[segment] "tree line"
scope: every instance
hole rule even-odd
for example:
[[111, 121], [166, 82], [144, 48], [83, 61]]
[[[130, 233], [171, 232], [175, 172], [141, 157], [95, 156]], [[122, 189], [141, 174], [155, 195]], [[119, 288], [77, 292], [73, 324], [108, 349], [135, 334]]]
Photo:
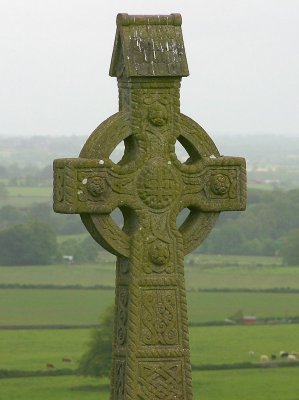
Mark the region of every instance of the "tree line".
[[[290, 191], [274, 190], [270, 191], [254, 190], [249, 190], [247, 211], [243, 212], [223, 212], [214, 228], [207, 239], [196, 251], [202, 253], [228, 255], [284, 256], [286, 263], [299, 265], [299, 189], [289, 190]], [[43, 203], [21, 208], [7, 205], [0, 208], [0, 265], [29, 264], [44, 264], [60, 262], [62, 255], [73, 255], [75, 262], [96, 262], [99, 258], [100, 246], [89, 237], [56, 241], [58, 236], [85, 233], [86, 231], [78, 215], [59, 215], [54, 213], [51, 206]]]
[[[220, 217], [218, 223], [198, 251], [203, 253], [218, 254], [271, 256], [280, 255], [285, 256], [286, 248], [290, 246], [294, 236], [299, 244], [298, 228], [299, 230], [299, 188], [287, 191], [277, 190], [268, 191], [258, 190], [249, 190], [248, 197], [248, 204], [245, 212], [223, 212]], [[299, 264], [299, 254], [298, 256], [298, 266]]]
[[[100, 255], [101, 247], [90, 237], [67, 238], [67, 235], [81, 234], [86, 232], [85, 228], [82, 223], [78, 215], [59, 215], [54, 213], [51, 206], [45, 203], [41, 203], [25, 207], [17, 207], [6, 205], [0, 208], [0, 265], [44, 265], [56, 263], [61, 263], [64, 255], [71, 255], [76, 263], [94, 262], [98, 261]], [[61, 241], [57, 240], [59, 236], [66, 239]]]

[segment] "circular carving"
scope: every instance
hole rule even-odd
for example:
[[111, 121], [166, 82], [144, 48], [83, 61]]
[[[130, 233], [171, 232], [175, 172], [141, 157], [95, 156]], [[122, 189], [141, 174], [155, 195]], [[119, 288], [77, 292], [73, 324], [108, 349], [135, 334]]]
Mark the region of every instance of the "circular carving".
[[97, 176], [94, 177], [90, 178], [89, 178], [87, 182], [87, 190], [93, 195], [91, 196], [98, 197], [100, 196], [106, 191], [107, 187], [107, 182], [105, 178]]
[[169, 249], [167, 244], [160, 241], [155, 241], [151, 246], [149, 252], [150, 250], [150, 258], [152, 262], [158, 266], [163, 266], [168, 262], [169, 258]]
[[230, 180], [228, 176], [220, 173], [211, 177], [211, 181], [210, 186], [212, 192], [217, 195], [222, 195], [226, 194], [229, 190], [230, 186]]
[[162, 210], [169, 206], [177, 197], [180, 192], [180, 185], [175, 174], [173, 169], [167, 165], [166, 166], [161, 163], [155, 163], [145, 167], [139, 176], [137, 183], [137, 189], [140, 199], [149, 207], [156, 210]]
[[167, 109], [166, 107], [161, 104], [157, 101], [152, 105], [150, 106], [148, 114], [148, 119], [151, 124], [158, 127], [162, 127], [162, 126], [166, 125], [168, 116]]

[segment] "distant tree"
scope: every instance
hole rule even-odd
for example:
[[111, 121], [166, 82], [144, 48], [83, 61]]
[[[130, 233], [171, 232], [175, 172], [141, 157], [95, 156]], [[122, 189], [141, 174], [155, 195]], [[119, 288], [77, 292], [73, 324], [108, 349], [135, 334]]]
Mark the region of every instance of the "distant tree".
[[52, 180], [53, 174], [53, 169], [52, 165], [48, 165], [42, 169], [38, 172], [37, 177], [44, 180]]
[[7, 169], [2, 165], [0, 165], [0, 178], [7, 178], [8, 174], [7, 176]]
[[295, 265], [299, 266], [299, 229], [297, 229], [292, 231], [287, 235], [286, 235], [282, 241], [281, 246], [281, 254], [285, 263], [288, 265], [294, 266]]
[[64, 235], [75, 234], [86, 233], [86, 230], [79, 216], [80, 215], [70, 215], [56, 214], [58, 220], [57, 222], [58, 229], [57, 227], [57, 232], [60, 234]]
[[91, 338], [88, 344], [87, 351], [84, 353], [79, 362], [79, 372], [85, 376], [100, 377], [109, 376], [112, 363], [112, 346], [113, 332], [114, 312], [114, 308], [112, 307], [107, 308], [101, 319], [100, 326], [99, 328], [93, 330], [91, 334]]
[[56, 236], [49, 225], [39, 221], [32, 221], [14, 226], [0, 231], [0, 265], [27, 265], [50, 264], [57, 255], [57, 249]]
[[64, 241], [60, 244], [59, 249], [61, 256], [66, 255], [73, 255], [75, 263], [89, 263], [87, 262], [93, 263], [97, 261], [99, 257], [99, 252], [101, 248], [89, 235], [85, 238], [80, 240], [80, 239], [71, 238]]
[[23, 208], [19, 208], [9, 205], [4, 205], [0, 210], [0, 230], [6, 228], [10, 227], [14, 225], [22, 223], [26, 219], [24, 210]]
[[244, 240], [244, 236], [242, 231], [237, 224], [226, 224], [215, 230], [210, 233], [209, 238], [199, 249], [200, 252], [205, 252], [215, 254], [220, 254], [224, 255], [229, 254], [242, 254], [242, 247]]
[[0, 183], [0, 199], [6, 199], [8, 196], [8, 192], [5, 184], [1, 182]]

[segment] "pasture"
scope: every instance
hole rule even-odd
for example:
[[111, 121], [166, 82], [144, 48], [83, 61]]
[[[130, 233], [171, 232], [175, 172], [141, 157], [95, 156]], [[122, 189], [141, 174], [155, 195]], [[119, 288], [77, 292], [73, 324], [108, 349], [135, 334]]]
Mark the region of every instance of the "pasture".
[[46, 203], [44, 202], [50, 203], [52, 198], [52, 187], [36, 186], [38, 187], [14, 186], [6, 186], [8, 194], [7, 198], [2, 198], [0, 202], [0, 206], [7, 205], [15, 206], [16, 207], [20, 207], [29, 206], [34, 203]]
[[[96, 324], [100, 315], [108, 305], [112, 304], [114, 300], [114, 291], [110, 290], [36, 289], [1, 289], [0, 294], [0, 302], [3, 306], [0, 316], [0, 326], [11, 325], [19, 325], [23, 326], [34, 325], [77, 325]], [[299, 315], [299, 293], [292, 294], [286, 293], [249, 293], [227, 292], [187, 292], [189, 322], [204, 323], [218, 321], [223, 321], [240, 310], [246, 315], [256, 315], [258, 319], [269, 318], [291, 318]]]
[[[299, 351], [299, 332], [298, 325], [271, 325], [267, 326], [240, 326], [190, 327], [191, 360], [193, 365], [205, 366], [242, 363], [260, 363], [260, 354], [274, 354], [278, 356], [280, 351]], [[0, 330], [0, 350], [1, 358], [0, 369], [32, 371], [41, 370], [46, 370], [46, 363], [52, 363], [56, 369], [69, 368], [77, 368], [77, 362], [84, 351], [90, 336], [90, 329], [67, 329], [39, 330]], [[62, 357], [72, 358], [73, 363], [62, 363]], [[249, 355], [249, 351], [254, 351], [255, 355]], [[278, 360], [279, 362], [290, 362], [285, 360]]]
[[[0, 326], [13, 325], [20, 328], [25, 326], [82, 325], [81, 329], [28, 329], [0, 330], [0, 369], [27, 371], [47, 371], [46, 364], [51, 363], [58, 369], [68, 368], [75, 369], [89, 339], [90, 329], [84, 329], [84, 325], [98, 323], [100, 314], [114, 301], [114, 290], [87, 289], [93, 285], [113, 286], [115, 277], [115, 260], [104, 251], [101, 265], [72, 265], [16, 267], [0, 267], [0, 301], [1, 305]], [[192, 254], [186, 261], [186, 273], [189, 321], [196, 322], [222, 321], [238, 311], [261, 318], [289, 318], [299, 315], [299, 293], [262, 292], [257, 290], [284, 288], [299, 289], [299, 268], [282, 267], [280, 259], [261, 257], [215, 257]], [[278, 325], [190, 327], [190, 340], [192, 364], [203, 368], [246, 363], [260, 363], [260, 354], [278, 354], [282, 350], [290, 352], [299, 350], [299, 325], [285, 324]], [[219, 395], [224, 400], [268, 400], [272, 399], [295, 400], [299, 390], [298, 367], [290, 368], [271, 368], [201, 371], [193, 371], [194, 397], [204, 400], [219, 400]], [[47, 399], [58, 400], [106, 399], [110, 396], [106, 379], [92, 379], [74, 375], [58, 377], [12, 378], [0, 380], [0, 400], [17, 400], [21, 398], [33, 400]], [[7, 288], [3, 286], [16, 284], [36, 287], [31, 289]], [[258, 292], [235, 292], [230, 289], [250, 289]], [[80, 285], [81, 289], [66, 289], [66, 285]], [[229, 291], [198, 291], [198, 289], [224, 289]], [[65, 356], [74, 362], [66, 364], [62, 361]], [[52, 288], [44, 289], [39, 285], [52, 285]], [[254, 352], [253, 356], [248, 355], [250, 351]], [[279, 360], [283, 364], [289, 361]]]
[[[190, 338], [191, 356], [192, 364], [197, 365], [211, 365], [242, 363], [250, 362], [259, 363], [261, 354], [269, 355], [275, 354], [279, 362], [279, 351], [289, 351], [287, 352], [299, 351], [299, 332], [298, 325], [261, 325], [259, 326], [230, 326], [202, 327], [190, 328]], [[254, 351], [254, 356], [248, 353]]]
[[[290, 369], [239, 370], [217, 371], [205, 371], [193, 373], [193, 385], [194, 399], [209, 400], [241, 400], [297, 400], [299, 389], [298, 373], [296, 368]], [[1, 380], [1, 385], [0, 400], [16, 400], [23, 399], [38, 400], [42, 399], [61, 400], [107, 400], [109, 397], [108, 381], [91, 378], [85, 378], [77, 376], [72, 376], [68, 377], [27, 378], [17, 379], [5, 379]]]
[[[188, 290], [207, 289], [244, 289], [258, 290], [284, 288], [295, 289], [299, 289], [299, 268], [282, 266], [279, 258], [255, 257], [215, 257], [203, 255], [192, 254], [186, 258], [185, 267], [186, 286]], [[100, 264], [72, 265], [28, 266], [0, 267], [0, 284], [54, 285], [72, 285], [91, 286], [95, 285], [114, 286], [115, 280], [115, 258], [104, 251], [101, 254], [102, 259]]]

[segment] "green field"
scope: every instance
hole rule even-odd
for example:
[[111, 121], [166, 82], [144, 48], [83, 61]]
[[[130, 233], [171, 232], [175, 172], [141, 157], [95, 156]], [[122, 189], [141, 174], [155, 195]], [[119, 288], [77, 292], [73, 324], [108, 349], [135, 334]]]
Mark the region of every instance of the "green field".
[[[215, 257], [192, 254], [189, 258], [187, 256], [185, 270], [187, 288], [195, 290], [200, 289], [222, 288], [227, 289], [263, 289], [284, 288], [299, 289], [299, 268], [293, 267], [285, 267], [278, 264], [273, 264], [280, 262], [280, 259], [268, 259], [264, 257], [244, 257], [240, 258], [234, 257]], [[30, 284], [73, 285], [92, 286], [97, 284], [102, 285], [114, 286], [115, 278], [115, 262], [112, 256], [103, 251], [102, 253], [102, 260], [100, 265], [68, 265], [32, 266], [0, 267], [0, 284]]]
[[[263, 353], [269, 356], [272, 354], [278, 355], [280, 351], [289, 351], [287, 352], [299, 351], [299, 329], [298, 325], [264, 325], [262, 326], [234, 326], [202, 327], [190, 328], [190, 336], [191, 356], [192, 364], [196, 365], [219, 364], [227, 364], [253, 362], [260, 362], [260, 357]], [[249, 355], [250, 350], [255, 353], [253, 356]]]
[[[272, 325], [268, 326], [254, 326], [202, 327], [190, 328], [191, 362], [195, 365], [211, 365], [255, 362], [260, 363], [260, 354], [274, 354], [278, 355], [280, 351], [299, 351], [299, 332], [298, 325]], [[1, 356], [0, 369], [32, 371], [39, 370], [46, 370], [46, 363], [52, 363], [56, 369], [69, 368], [77, 368], [77, 362], [82, 354], [90, 337], [90, 329], [55, 329], [51, 330], [0, 330], [0, 352]], [[66, 364], [61, 361], [63, 357], [71, 358], [74, 363]], [[254, 351], [254, 356], [249, 356], [249, 351]]]
[[[299, 268], [282, 267], [280, 259], [260, 257], [222, 257], [200, 256], [192, 254], [186, 261], [186, 279], [188, 288], [195, 290], [187, 292], [189, 320], [195, 322], [222, 321], [238, 311], [261, 318], [287, 318], [299, 316], [299, 293], [288, 293], [195, 291], [199, 289], [249, 289], [253, 290], [285, 288], [299, 289]], [[98, 323], [100, 314], [114, 301], [114, 291], [100, 289], [92, 290], [83, 288], [95, 285], [114, 286], [115, 266], [113, 258], [103, 251], [102, 265], [74, 265], [15, 267], [0, 267], [0, 285], [52, 285], [56, 286], [81, 285], [83, 289], [1, 288], [0, 293], [0, 325], [28, 326], [45, 325], [81, 325]], [[299, 352], [299, 325], [293, 324], [277, 325], [190, 327], [191, 364], [204, 368], [226, 364], [231, 365], [251, 362], [260, 365], [260, 354], [278, 355], [280, 351]], [[46, 363], [51, 363], [58, 369], [68, 368], [75, 369], [89, 339], [90, 329], [27, 329], [0, 330], [0, 369], [26, 371], [47, 371]], [[298, 367], [286, 368], [230, 369], [218, 371], [193, 371], [194, 398], [207, 400], [244, 400], [299, 400]], [[0, 379], [0, 400], [38, 400], [43, 399], [60, 400], [109, 399], [108, 381], [81, 377], [75, 376]], [[72, 358], [72, 363], [63, 363], [62, 357]], [[289, 361], [278, 359], [278, 365]], [[254, 357], [248, 354], [254, 350]]]
[[298, 400], [299, 387], [298, 372], [297, 368], [288, 369], [286, 370], [279, 369], [251, 370], [239, 370], [217, 371], [210, 372], [206, 371], [198, 372], [193, 373], [193, 383], [194, 399], [207, 400], [286, 400]]
[[[74, 290], [20, 289], [1, 289], [0, 294], [0, 302], [3, 308], [0, 314], [0, 325], [51, 325], [60, 324], [67, 325], [94, 324], [98, 322], [99, 316], [114, 300], [114, 290]], [[198, 292], [189, 292], [187, 296], [190, 322], [202, 322], [223, 321], [240, 310], [246, 315], [254, 315], [258, 318], [291, 318], [299, 315], [299, 293], [293, 294], [270, 293]]]
[[39, 186], [35, 187], [17, 186], [7, 186], [8, 196], [11, 197], [39, 197], [50, 198], [52, 195], [53, 191], [52, 187]]
[[98, 323], [99, 317], [106, 307], [113, 303], [114, 297], [114, 291], [110, 290], [47, 290], [39, 289], [33, 290], [11, 289], [2, 289], [0, 292], [0, 302], [3, 307], [0, 316], [0, 325], [43, 325], [62, 324], [66, 325], [89, 324], [93, 324]]
[[7, 267], [0, 267], [0, 284], [54, 285], [72, 285], [91, 286], [95, 285], [114, 286], [115, 280], [115, 262], [107, 263], [103, 262], [100, 266], [95, 264], [87, 265], [63, 265], [41, 266], [29, 266]]
[[36, 186], [38, 187], [9, 186], [5, 186], [9, 195], [5, 198], [1, 199], [0, 206], [7, 205], [15, 206], [16, 207], [20, 207], [29, 206], [35, 203], [41, 203], [50, 202], [52, 198], [52, 187]]
[[[193, 373], [193, 385], [194, 399], [209, 400], [274, 400], [298, 400], [299, 384], [297, 368], [287, 369], [280, 369], [250, 370], [206, 371]], [[42, 399], [61, 400], [105, 400], [109, 399], [109, 392], [106, 379], [100, 381], [96, 379], [71, 376], [72, 377], [5, 379], [1, 381], [0, 400], [38, 400]]]
[[[66, 368], [77, 368], [77, 362], [81, 356], [90, 337], [90, 329], [82, 329], [66, 330], [62, 329], [60, 330], [0, 330], [0, 355], [1, 353], [0, 369], [32, 371], [39, 370], [46, 370], [46, 363], [52, 363], [57, 369]], [[71, 358], [74, 362], [66, 364], [61, 361], [63, 357]]]

